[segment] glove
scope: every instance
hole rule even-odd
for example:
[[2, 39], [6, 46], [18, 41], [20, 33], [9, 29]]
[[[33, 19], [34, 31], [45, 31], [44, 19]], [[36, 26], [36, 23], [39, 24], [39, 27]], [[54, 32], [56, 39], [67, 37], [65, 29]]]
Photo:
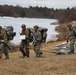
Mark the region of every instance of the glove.
[[18, 34], [22, 35], [22, 33], [20, 33]]

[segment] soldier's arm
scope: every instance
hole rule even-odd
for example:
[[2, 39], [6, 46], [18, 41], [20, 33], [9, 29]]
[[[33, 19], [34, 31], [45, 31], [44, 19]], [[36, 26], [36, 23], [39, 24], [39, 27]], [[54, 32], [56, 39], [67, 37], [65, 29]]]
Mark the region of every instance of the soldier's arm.
[[29, 31], [27, 30], [26, 34], [26, 38], [25, 39], [29, 38]]

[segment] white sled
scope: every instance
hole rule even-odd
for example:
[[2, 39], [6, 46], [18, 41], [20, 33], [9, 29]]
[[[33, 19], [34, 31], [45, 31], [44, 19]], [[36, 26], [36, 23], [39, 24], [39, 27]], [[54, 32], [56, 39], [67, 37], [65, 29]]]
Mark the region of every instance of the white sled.
[[[67, 47], [67, 43], [62, 43], [57, 45], [54, 47], [54, 49], [56, 54], [70, 54], [71, 50], [70, 51], [69, 42]], [[76, 53], [76, 46], [75, 49], [74, 53]]]

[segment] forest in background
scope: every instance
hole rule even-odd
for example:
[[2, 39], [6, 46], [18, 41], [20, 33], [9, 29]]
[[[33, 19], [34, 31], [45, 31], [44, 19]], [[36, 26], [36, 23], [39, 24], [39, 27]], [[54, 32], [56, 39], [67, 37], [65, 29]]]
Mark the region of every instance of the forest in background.
[[4, 16], [17, 17], [23, 17], [36, 18], [45, 18], [54, 19], [58, 19], [60, 23], [61, 23], [67, 22], [74, 21], [76, 20], [76, 7], [69, 8], [69, 7], [65, 9], [58, 9], [43, 7], [37, 7], [39, 6], [34, 7], [30, 6], [29, 8], [19, 6], [19, 5], [14, 6], [10, 5], [0, 5], [0, 16]]

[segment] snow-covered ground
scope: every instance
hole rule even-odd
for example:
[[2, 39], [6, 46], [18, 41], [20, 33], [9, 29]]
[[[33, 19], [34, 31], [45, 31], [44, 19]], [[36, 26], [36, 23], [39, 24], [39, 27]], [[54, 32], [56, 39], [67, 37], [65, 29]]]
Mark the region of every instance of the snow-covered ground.
[[16, 43], [14, 44], [19, 44], [20, 42], [20, 37], [19, 33], [21, 32], [21, 26], [22, 24], [26, 24], [27, 27], [33, 27], [35, 25], [39, 25], [40, 27], [44, 27], [48, 28], [48, 33], [47, 31], [48, 35], [47, 40], [48, 42], [51, 38], [51, 40], [56, 40], [57, 39], [56, 34], [59, 34], [55, 31], [55, 27], [58, 25], [49, 25], [53, 22], [57, 22], [57, 20], [53, 19], [47, 19], [33, 18], [21, 18], [7, 17], [0, 17], [0, 26], [4, 27], [5, 26], [9, 26], [9, 25], [14, 27], [14, 30], [17, 34], [13, 41], [12, 42]]

